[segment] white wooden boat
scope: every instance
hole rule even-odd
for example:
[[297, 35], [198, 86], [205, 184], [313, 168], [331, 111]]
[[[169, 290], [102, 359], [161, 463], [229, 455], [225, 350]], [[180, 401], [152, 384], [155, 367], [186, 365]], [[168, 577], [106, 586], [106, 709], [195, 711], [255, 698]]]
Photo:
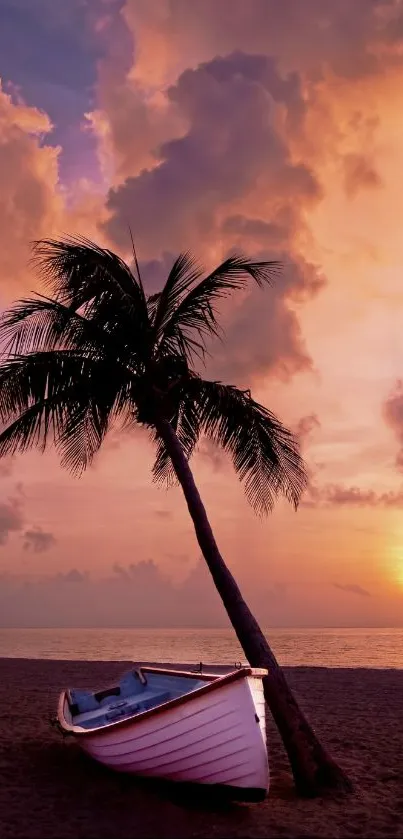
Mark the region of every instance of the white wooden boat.
[[87, 753], [106, 766], [121, 772], [176, 781], [223, 786], [239, 799], [254, 800], [264, 799], [269, 787], [269, 772], [266, 741], [265, 710], [262, 679], [268, 671], [244, 666], [201, 665], [196, 671], [185, 664], [181, 670], [165, 664], [160, 666], [140, 664], [124, 674], [118, 683], [102, 691], [66, 690], [59, 695], [58, 722], [63, 732], [72, 734]]

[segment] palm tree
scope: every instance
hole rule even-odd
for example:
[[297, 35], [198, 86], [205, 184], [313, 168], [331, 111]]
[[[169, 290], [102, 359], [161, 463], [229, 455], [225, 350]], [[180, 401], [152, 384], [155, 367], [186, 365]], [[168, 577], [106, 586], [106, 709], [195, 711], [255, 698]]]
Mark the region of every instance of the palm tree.
[[271, 649], [221, 555], [188, 463], [202, 433], [231, 454], [236, 473], [244, 484], [247, 498], [257, 512], [266, 515], [280, 493], [296, 507], [307, 478], [294, 436], [267, 409], [253, 400], [249, 391], [202, 378], [192, 367], [196, 358], [204, 359], [207, 337], [219, 334], [214, 303], [233, 291], [244, 288], [250, 277], [260, 286], [270, 283], [280, 266], [273, 262], [252, 262], [241, 254], [231, 256], [205, 277], [188, 253], [178, 256], [160, 293], [146, 296], [134, 250], [133, 270], [115, 254], [85, 239], [70, 237], [60, 240], [44, 240], [34, 243], [33, 260], [52, 296], [41, 295], [18, 301], [0, 318], [3, 359], [0, 365], [0, 457], [54, 443], [64, 465], [77, 475], [88, 467], [113, 423], [128, 427], [139, 424], [149, 430], [157, 449], [153, 473], [155, 480], [180, 481], [200, 548], [249, 664], [269, 669], [264, 682], [265, 697], [284, 742], [298, 790], [305, 795], [315, 795], [327, 788], [349, 788], [349, 780], [320, 744], [291, 691]]

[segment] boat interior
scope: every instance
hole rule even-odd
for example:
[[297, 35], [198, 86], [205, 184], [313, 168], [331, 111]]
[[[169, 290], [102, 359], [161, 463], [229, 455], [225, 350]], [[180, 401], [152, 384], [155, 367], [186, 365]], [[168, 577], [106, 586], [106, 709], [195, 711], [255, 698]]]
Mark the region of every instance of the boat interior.
[[88, 729], [98, 728], [123, 718], [131, 717], [191, 692], [206, 685], [211, 679], [201, 677], [193, 677], [168, 673], [146, 672], [139, 668], [125, 673], [121, 678], [118, 683], [104, 690], [93, 692], [83, 689], [72, 689], [66, 692], [67, 701], [73, 724]]

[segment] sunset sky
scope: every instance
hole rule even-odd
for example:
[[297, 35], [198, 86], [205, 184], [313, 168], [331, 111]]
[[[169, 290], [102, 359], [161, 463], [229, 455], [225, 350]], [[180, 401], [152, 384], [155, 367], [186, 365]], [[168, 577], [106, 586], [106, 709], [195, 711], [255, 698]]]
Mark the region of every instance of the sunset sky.
[[[133, 230], [148, 290], [157, 290], [178, 251], [191, 249], [208, 269], [234, 247], [256, 257], [282, 260], [284, 269], [274, 288], [236, 297], [223, 309], [226, 343], [213, 346], [205, 375], [245, 387], [299, 434], [311, 481], [297, 514], [282, 501], [268, 520], [255, 519], [228, 459], [203, 441], [191, 464], [222, 552], [263, 626], [403, 626], [403, 260], [402, 193], [403, 174], [403, 2], [395, 0], [87, 0], [2, 0], [0, 14], [0, 308], [41, 285], [28, 266], [30, 240], [69, 233], [86, 235], [130, 258], [129, 224]], [[112, 434], [91, 470], [79, 481], [60, 469], [54, 452], [0, 461], [0, 625], [17, 626], [87, 625], [226, 626], [226, 616], [205, 570], [180, 490], [161, 491], [151, 483], [152, 448], [142, 430], [132, 436]]]

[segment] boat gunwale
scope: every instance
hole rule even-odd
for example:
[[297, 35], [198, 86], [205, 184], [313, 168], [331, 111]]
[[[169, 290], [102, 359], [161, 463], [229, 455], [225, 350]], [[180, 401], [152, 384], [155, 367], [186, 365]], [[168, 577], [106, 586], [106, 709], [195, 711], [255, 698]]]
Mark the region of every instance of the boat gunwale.
[[141, 670], [145, 672], [186, 677], [206, 680], [208, 683], [187, 693], [169, 700], [132, 716], [112, 721], [92, 729], [86, 729], [76, 724], [67, 722], [64, 713], [65, 702], [68, 704], [68, 688], [62, 691], [59, 698], [57, 718], [63, 731], [76, 736], [89, 738], [100, 735], [104, 731], [108, 731], [118, 727], [123, 728], [134, 725], [138, 722], [145, 719], [165, 712], [194, 700], [235, 681], [249, 677], [262, 678], [269, 671], [250, 667], [243, 666], [223, 675], [205, 674], [198, 672], [184, 671], [142, 666]]

